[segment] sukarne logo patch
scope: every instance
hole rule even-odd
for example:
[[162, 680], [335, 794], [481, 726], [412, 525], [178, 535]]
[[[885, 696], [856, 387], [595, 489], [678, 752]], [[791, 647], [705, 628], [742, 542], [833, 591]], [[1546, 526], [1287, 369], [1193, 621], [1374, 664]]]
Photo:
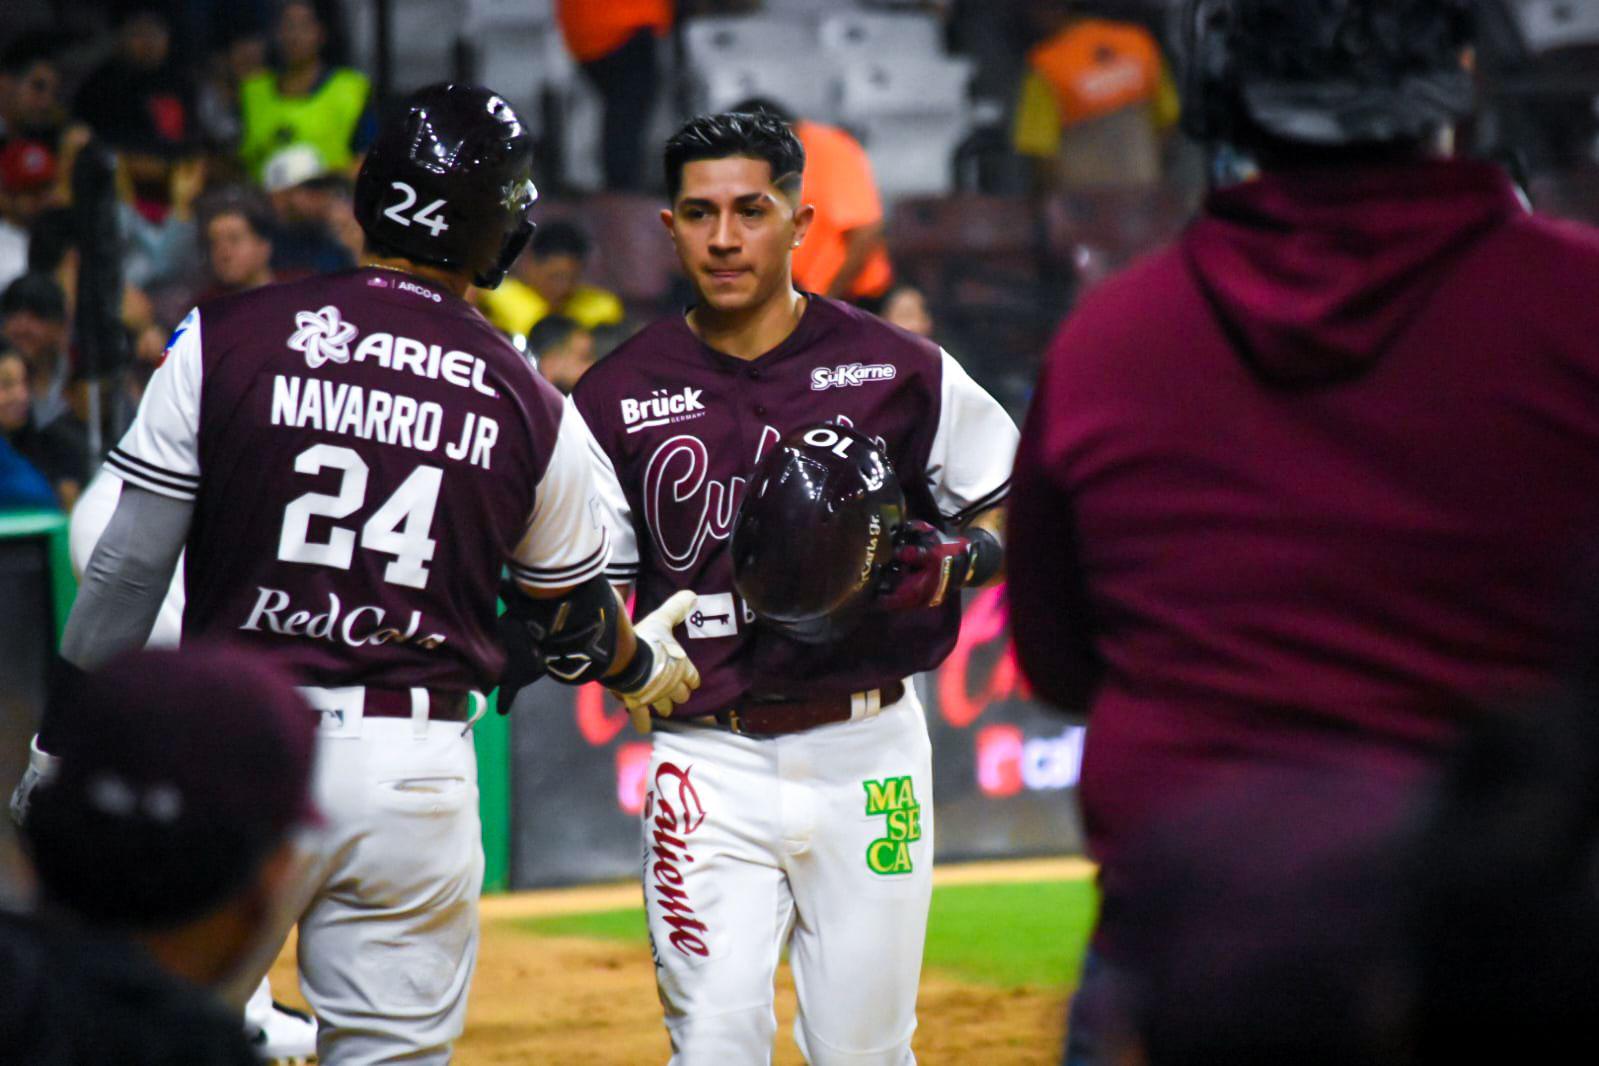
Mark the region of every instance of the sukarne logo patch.
[[893, 364], [870, 364], [852, 363], [831, 368], [819, 367], [812, 371], [810, 388], [814, 391], [824, 391], [830, 388], [855, 387], [868, 383], [892, 381], [896, 376], [897, 370]]

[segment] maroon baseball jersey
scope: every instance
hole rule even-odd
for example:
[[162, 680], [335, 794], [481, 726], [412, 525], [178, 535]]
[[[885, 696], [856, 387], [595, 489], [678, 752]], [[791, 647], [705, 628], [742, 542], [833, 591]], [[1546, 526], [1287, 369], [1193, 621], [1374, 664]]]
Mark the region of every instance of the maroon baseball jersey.
[[852, 692], [878, 687], [938, 664], [951, 648], [959, 626], [958, 596], [935, 609], [872, 616], [847, 641], [835, 646], [806, 646], [759, 627], [734, 592], [729, 538], [746, 481], [763, 453], [789, 431], [825, 420], [847, 424], [882, 441], [904, 488], [912, 516], [943, 525], [958, 523], [1004, 500], [1018, 431], [1005, 411], [936, 345], [842, 303], [812, 296], [794, 332], [773, 350], [748, 362], [711, 349], [677, 316], [648, 327], [585, 375], [571, 398], [598, 445], [599, 493], [614, 549], [608, 574], [616, 583], [637, 583], [636, 616], [650, 611], [678, 589], [699, 593], [698, 608], [678, 634], [702, 676], [702, 686], [674, 716], [714, 713], [746, 697]]
[[493, 632], [497, 583], [504, 563], [524, 582], [545, 588], [577, 584], [601, 572], [609, 551], [593, 502], [591, 442], [580, 419], [566, 417], [560, 397], [472, 307], [447, 292], [408, 274], [374, 268], [268, 287], [206, 304], [180, 324], [130, 431], [107, 461], [130, 484], [196, 503], [186, 555], [185, 638], [228, 638], [278, 653], [311, 684], [462, 689], [492, 686], [504, 661]]

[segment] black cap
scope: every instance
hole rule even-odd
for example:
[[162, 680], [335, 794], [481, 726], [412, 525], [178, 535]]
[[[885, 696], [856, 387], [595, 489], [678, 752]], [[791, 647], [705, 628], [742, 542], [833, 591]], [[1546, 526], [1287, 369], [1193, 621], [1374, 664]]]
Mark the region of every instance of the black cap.
[[297, 826], [318, 820], [309, 796], [317, 718], [286, 674], [252, 651], [202, 645], [125, 655], [85, 678], [54, 717], [51, 741], [59, 768], [34, 791], [23, 832], [46, 898], [94, 925], [133, 929], [166, 928], [199, 916], [222, 903], [255, 872], [260, 861]]
[[532, 180], [533, 140], [508, 102], [484, 87], [439, 83], [413, 92], [381, 127], [356, 180], [353, 209], [373, 252], [395, 254], [412, 261], [468, 271], [478, 286], [496, 287], [531, 237], [534, 226], [528, 214], [538, 195]]

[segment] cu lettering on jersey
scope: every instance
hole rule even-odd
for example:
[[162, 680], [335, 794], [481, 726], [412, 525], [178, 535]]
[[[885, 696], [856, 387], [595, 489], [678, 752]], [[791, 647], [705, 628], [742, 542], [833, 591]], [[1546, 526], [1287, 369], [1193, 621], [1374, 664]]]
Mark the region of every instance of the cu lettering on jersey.
[[726, 481], [709, 478], [709, 454], [705, 443], [693, 435], [678, 435], [662, 443], [651, 456], [645, 468], [643, 508], [646, 525], [665, 565], [676, 572], [690, 570], [696, 563], [707, 538], [724, 541], [731, 535], [739, 499], [747, 478], [736, 476]]
[[648, 837], [645, 861], [645, 880], [665, 927], [671, 930], [667, 937], [670, 946], [685, 956], [703, 958], [709, 957], [709, 926], [698, 917], [685, 884], [685, 871], [694, 861], [691, 837], [705, 821], [707, 812], [691, 777], [692, 766], [685, 768], [664, 760], [657, 768], [643, 808]]

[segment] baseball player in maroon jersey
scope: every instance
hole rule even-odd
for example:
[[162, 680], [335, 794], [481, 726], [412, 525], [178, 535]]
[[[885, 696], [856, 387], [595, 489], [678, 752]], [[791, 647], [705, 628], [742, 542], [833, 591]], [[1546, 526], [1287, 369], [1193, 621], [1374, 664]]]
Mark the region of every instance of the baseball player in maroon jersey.
[[[607, 572], [615, 583], [636, 585], [639, 611], [649, 611], [687, 588], [700, 594], [682, 638], [705, 683], [686, 703], [656, 722], [644, 822], [643, 889], [675, 1064], [769, 1062], [775, 1029], [772, 979], [786, 942], [800, 995], [796, 1039], [810, 1063], [899, 1064], [914, 1061], [910, 1048], [931, 881], [933, 819], [929, 735], [910, 677], [936, 665], [954, 644], [960, 617], [958, 583], [990, 580], [1000, 571], [999, 518], [1017, 434], [1009, 416], [940, 348], [842, 303], [794, 290], [789, 261], [813, 214], [799, 199], [804, 153], [786, 126], [772, 115], [734, 113], [695, 118], [669, 141], [664, 155], [672, 206], [661, 215], [700, 301], [685, 314], [654, 323], [588, 372], [570, 399], [593, 433], [613, 554]], [[896, 470], [911, 520], [898, 530], [900, 569], [865, 621], [842, 640], [808, 645], [760, 622], [735, 591], [730, 536], [745, 486], [761, 457], [792, 431], [824, 423], [849, 426], [877, 442]]]
[[[358, 178], [355, 209], [368, 241], [362, 268], [208, 302], [184, 319], [129, 431], [107, 460], [126, 482], [115, 512], [90, 561], [63, 639], [62, 657], [85, 670], [148, 637], [180, 550], [186, 548], [184, 638], [225, 638], [267, 652], [295, 669], [323, 718], [315, 797], [329, 824], [306, 846], [301, 887], [279, 931], [298, 920], [301, 987], [318, 1016], [322, 1062], [445, 1062], [461, 1029], [477, 943], [476, 907], [483, 865], [471, 726], [506, 659], [496, 632], [495, 599], [505, 565], [516, 579], [503, 589], [516, 630], [537, 636], [542, 664], [561, 681], [602, 679], [634, 706], [682, 701], [697, 679], [669, 630], [693, 605], [688, 593], [632, 628], [603, 575], [609, 544], [596, 512], [588, 430], [519, 354], [462, 298], [469, 284], [496, 285], [532, 232], [531, 140], [502, 99], [480, 88], [448, 85], [418, 90], [380, 132]], [[241, 1001], [277, 952], [275, 940], [239, 980]]]

